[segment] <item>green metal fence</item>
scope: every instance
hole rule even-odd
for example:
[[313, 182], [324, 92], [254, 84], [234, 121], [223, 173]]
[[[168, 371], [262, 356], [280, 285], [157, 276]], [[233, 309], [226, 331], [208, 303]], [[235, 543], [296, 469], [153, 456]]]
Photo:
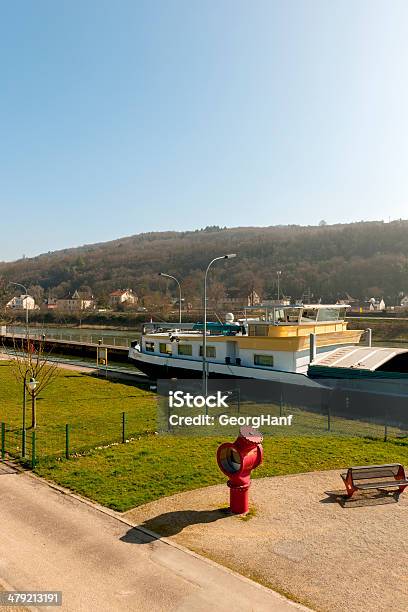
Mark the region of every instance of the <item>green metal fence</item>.
[[68, 459], [73, 456], [81, 455], [93, 449], [116, 444], [124, 444], [137, 437], [151, 433], [151, 431], [141, 431], [139, 423], [129, 414], [123, 412], [115, 419], [108, 422], [101, 419], [89, 420], [85, 423], [76, 423], [57, 424], [46, 428], [39, 426], [34, 430], [11, 427], [6, 422], [1, 422], [0, 445], [0, 458], [4, 460], [9, 458], [20, 461], [33, 469], [37, 462], [49, 459], [62, 458]]

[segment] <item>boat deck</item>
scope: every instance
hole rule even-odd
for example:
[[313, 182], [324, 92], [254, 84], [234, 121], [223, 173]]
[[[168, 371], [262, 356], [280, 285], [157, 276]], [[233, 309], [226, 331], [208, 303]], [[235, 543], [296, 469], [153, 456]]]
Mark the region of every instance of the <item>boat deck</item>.
[[347, 346], [349, 347], [342, 347], [322, 356], [318, 356], [313, 362], [313, 366], [323, 366], [331, 368], [347, 368], [374, 371], [397, 355], [407, 353], [408, 349], [399, 348]]

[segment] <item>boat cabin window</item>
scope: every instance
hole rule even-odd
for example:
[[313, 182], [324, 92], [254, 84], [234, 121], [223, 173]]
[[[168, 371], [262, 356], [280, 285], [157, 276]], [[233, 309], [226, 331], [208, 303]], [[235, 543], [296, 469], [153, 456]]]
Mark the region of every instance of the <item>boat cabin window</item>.
[[287, 308], [283, 310], [284, 314], [284, 321], [285, 323], [294, 324], [298, 324], [299, 322], [300, 310], [295, 308]]
[[273, 367], [274, 364], [274, 360], [273, 355], [269, 355], [255, 354], [254, 357], [254, 365], [258, 366], [269, 367]]
[[155, 343], [150, 341], [146, 341], [145, 344], [145, 348], [146, 352], [154, 352], [155, 348]]
[[[345, 310], [347, 309], [341, 308], [323, 308], [318, 309], [318, 321], [336, 321], [345, 317]], [[340, 311], [343, 314], [340, 317]]]
[[302, 311], [301, 319], [301, 323], [310, 323], [314, 322], [318, 319], [318, 315], [319, 311], [317, 308], [304, 308]]
[[286, 322], [285, 321], [285, 317], [284, 310], [282, 309], [276, 309], [275, 312], [275, 322], [280, 323]]
[[178, 344], [178, 355], [191, 356], [192, 356], [192, 345], [186, 344]]
[[261, 324], [249, 324], [248, 329], [248, 335], [251, 336], [268, 336], [269, 325]]
[[[215, 358], [216, 356], [216, 347], [214, 346], [206, 346], [206, 357]], [[201, 344], [200, 349], [200, 355], [202, 358], [203, 354], [203, 347]]]
[[172, 354], [172, 345], [169, 343], [159, 343], [159, 352], [163, 354]]
[[287, 324], [298, 324], [299, 320], [300, 310], [297, 308], [280, 308], [275, 310], [275, 323], [282, 324], [286, 323]]
[[339, 320], [344, 320], [346, 318], [347, 310], [346, 308], [340, 308], [339, 310], [339, 314], [338, 316]]
[[289, 323], [292, 325], [297, 325], [299, 322], [299, 315], [300, 311], [299, 308], [275, 308], [275, 323]]

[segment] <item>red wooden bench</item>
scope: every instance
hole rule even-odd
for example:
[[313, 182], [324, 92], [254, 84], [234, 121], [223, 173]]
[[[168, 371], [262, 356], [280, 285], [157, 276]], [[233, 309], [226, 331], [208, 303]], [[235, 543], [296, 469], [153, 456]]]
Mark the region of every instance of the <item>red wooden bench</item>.
[[351, 497], [358, 490], [381, 489], [398, 488], [401, 494], [408, 485], [408, 480], [406, 477], [404, 467], [400, 464], [388, 464], [384, 465], [378, 465], [354, 467], [349, 467], [346, 473], [340, 474], [345, 484], [348, 497]]

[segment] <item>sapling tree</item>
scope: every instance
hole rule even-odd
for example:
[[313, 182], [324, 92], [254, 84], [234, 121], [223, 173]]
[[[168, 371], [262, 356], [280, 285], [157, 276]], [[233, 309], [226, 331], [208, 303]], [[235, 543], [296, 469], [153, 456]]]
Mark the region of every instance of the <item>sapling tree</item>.
[[[45, 339], [35, 340], [27, 337], [22, 340], [13, 339], [13, 349], [8, 353], [12, 355], [11, 366], [12, 371], [16, 379], [25, 386], [25, 392], [31, 396], [31, 428], [35, 429], [37, 425], [36, 399], [44, 389], [50, 385], [59, 374], [58, 364], [50, 361], [50, 355], [51, 351], [46, 351]], [[36, 384], [30, 384], [30, 381], [35, 381]]]

